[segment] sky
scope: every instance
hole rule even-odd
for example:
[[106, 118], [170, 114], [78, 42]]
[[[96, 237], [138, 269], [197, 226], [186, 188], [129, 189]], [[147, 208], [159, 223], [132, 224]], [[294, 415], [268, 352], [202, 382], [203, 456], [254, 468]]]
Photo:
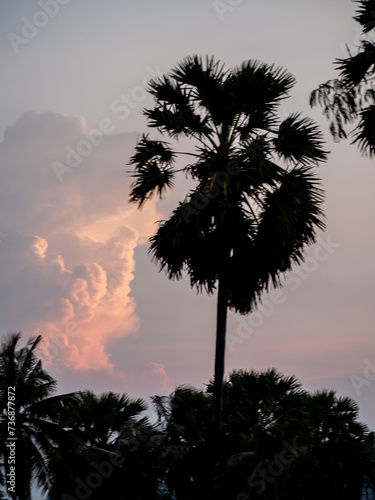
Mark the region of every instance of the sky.
[[[333, 143], [320, 108], [309, 108], [309, 93], [321, 83], [336, 76], [333, 60], [347, 56], [346, 45], [355, 52], [360, 31], [352, 19], [356, 4], [347, 0], [225, 0], [159, 1], [84, 0], [4, 0], [0, 6], [1, 111], [0, 122], [0, 332], [23, 331], [23, 341], [36, 334], [43, 335], [41, 355], [45, 367], [57, 380], [60, 393], [87, 388], [98, 393], [111, 390], [137, 397], [168, 394], [181, 383], [203, 388], [213, 375], [215, 332], [215, 296], [198, 295], [190, 287], [188, 278], [175, 282], [159, 271], [148, 255], [148, 238], [154, 234], [158, 221], [166, 218], [189, 188], [183, 177], [165, 200], [149, 202], [142, 211], [129, 204], [129, 160], [140, 135], [149, 131], [142, 109], [153, 104], [144, 87], [149, 79], [167, 72], [187, 55], [213, 55], [229, 68], [251, 58], [284, 67], [294, 75], [297, 82], [281, 109], [282, 116], [298, 111], [313, 118], [323, 130], [330, 159], [318, 169], [325, 192], [326, 231], [318, 234], [317, 242], [306, 250], [306, 262], [285, 276], [283, 289], [265, 296], [262, 308], [250, 316], [229, 315], [226, 372], [239, 368], [261, 370], [274, 367], [287, 376], [294, 374], [308, 391], [327, 388], [355, 399], [360, 407], [360, 420], [375, 431], [374, 253], [374, 200], [375, 164], [348, 142]], [[194, 147], [183, 141], [178, 147]]]

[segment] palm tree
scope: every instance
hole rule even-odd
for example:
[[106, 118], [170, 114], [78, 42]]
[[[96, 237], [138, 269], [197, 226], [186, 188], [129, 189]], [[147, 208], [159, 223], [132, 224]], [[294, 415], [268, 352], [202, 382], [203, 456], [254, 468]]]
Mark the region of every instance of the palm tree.
[[224, 389], [225, 398], [224, 427], [229, 445], [228, 450], [232, 449], [227, 465], [226, 476], [226, 498], [234, 498], [240, 491], [247, 492], [251, 498], [261, 498], [284, 500], [307, 500], [340, 498], [349, 500], [360, 500], [362, 488], [370, 484], [373, 473], [373, 463], [371, 441], [373, 437], [365, 425], [358, 421], [358, 406], [351, 398], [337, 397], [334, 391], [322, 390], [312, 394], [305, 392], [295, 377], [286, 377], [272, 369], [261, 373], [238, 370], [231, 373]]
[[200, 499], [208, 498], [211, 490], [210, 475], [210, 460], [209, 439], [211, 408], [211, 395], [189, 386], [180, 386], [168, 397], [153, 397], [153, 404], [159, 418], [158, 425], [165, 437], [159, 455], [159, 459], [165, 474], [164, 478], [169, 490], [175, 493], [177, 500]]
[[[196, 182], [196, 186], [173, 212], [169, 219], [160, 224], [157, 232], [151, 239], [151, 253], [170, 278], [181, 278], [185, 270], [190, 276], [191, 285], [212, 295], [217, 290], [217, 319], [212, 422], [215, 436], [213, 441], [218, 443], [221, 430], [226, 327], [228, 308], [245, 315], [256, 307], [261, 295], [270, 285], [279, 286], [281, 274], [303, 259], [304, 245], [314, 242], [316, 228], [324, 228], [321, 204], [323, 196], [313, 169], [320, 161], [326, 161], [327, 154], [322, 148], [321, 135], [312, 120], [293, 114], [282, 120], [277, 115], [280, 100], [286, 97], [294, 82], [293, 77], [284, 70], [256, 61], [249, 61], [227, 72], [214, 58], [188, 57], [165, 76], [151, 81], [149, 88], [156, 101], [155, 107], [144, 111], [151, 127], [156, 127], [160, 133], [174, 139], [185, 136], [196, 141], [196, 153], [188, 153], [193, 160], [183, 170]], [[172, 187], [176, 171], [174, 163], [179, 153], [173, 151], [168, 143], [143, 136], [131, 161], [135, 166], [130, 200], [140, 206], [156, 192], [162, 198], [167, 188]]]
[[75, 420], [74, 424], [77, 431], [81, 433], [81, 438], [89, 448], [94, 447], [111, 450], [115, 450], [117, 441], [121, 432], [126, 425], [141, 420], [141, 413], [145, 412], [147, 408], [146, 403], [141, 399], [133, 399], [124, 394], [120, 395], [112, 392], [107, 392], [98, 396], [91, 391], [84, 391], [79, 394], [80, 403], [76, 410]]
[[[358, 406], [349, 398], [340, 398], [332, 391], [323, 390], [312, 394], [306, 392], [294, 376], [285, 376], [273, 369], [260, 372], [239, 370], [231, 372], [224, 386], [223, 440], [224, 458], [222, 489], [224, 498], [265, 498], [271, 500], [307, 500], [340, 498], [354, 500], [360, 500], [362, 487], [371, 488], [374, 472], [374, 435], [367, 432], [366, 426], [358, 422]], [[189, 387], [179, 387], [168, 397], [154, 397], [153, 401], [159, 418], [159, 424], [165, 437], [159, 455], [169, 490], [175, 492], [177, 500], [203, 499], [210, 497], [209, 470], [209, 447], [210, 408], [213, 385], [211, 381], [205, 392]]]
[[371, 459], [367, 445], [369, 441], [369, 433], [366, 425], [358, 422], [358, 406], [355, 401], [347, 397], [337, 397], [334, 391], [322, 390], [310, 395], [309, 412], [311, 416], [311, 426], [313, 430], [313, 442], [309, 452], [315, 459], [315, 466], [310, 473], [305, 484], [305, 493], [308, 499], [319, 498], [323, 500], [333, 498], [340, 498], [349, 500], [360, 499], [362, 490], [366, 479], [371, 470]]
[[[30, 491], [32, 482], [35, 478], [39, 484], [47, 490], [50, 484], [50, 460], [58, 454], [58, 446], [64, 441], [65, 433], [55, 420], [58, 414], [62, 409], [72, 407], [75, 401], [75, 394], [52, 396], [56, 389], [56, 381], [42, 367], [41, 361], [37, 357], [35, 352], [41, 340], [41, 336], [30, 338], [25, 347], [17, 348], [22, 334], [13, 332], [2, 343], [0, 354], [0, 453], [2, 460], [6, 478], [10, 470], [8, 447], [9, 441], [8, 423], [14, 410], [15, 420], [14, 432], [16, 455], [16, 483], [15, 492], [9, 492], [14, 500], [30, 500]], [[8, 388], [12, 388], [11, 392], [14, 396], [14, 404], [8, 405]]]
[[150, 424], [147, 419], [143, 419], [125, 426], [118, 441], [118, 452], [121, 456], [124, 463], [120, 480], [122, 494], [121, 499], [131, 498], [135, 500], [142, 500], [145, 498], [152, 500], [159, 500], [159, 487], [162, 486], [164, 473], [161, 455], [165, 441], [165, 435], [155, 426]]
[[298, 487], [300, 473], [295, 472], [305, 460], [309, 439], [309, 420], [306, 410], [307, 394], [294, 376], [285, 377], [273, 368], [262, 372], [236, 370], [229, 374], [229, 378], [224, 387], [224, 428], [226, 439], [227, 461], [225, 484], [226, 498], [239, 497], [241, 492], [248, 494], [250, 498], [295, 499], [294, 494]]
[[[360, 6], [354, 19], [361, 25], [363, 37], [357, 54], [353, 55], [349, 52], [348, 58], [335, 60], [335, 63], [340, 77], [327, 81], [312, 92], [310, 102], [311, 106], [322, 105], [324, 114], [330, 121], [330, 130], [335, 139], [347, 138], [349, 134], [354, 138], [352, 143], [356, 143], [363, 154], [367, 154], [371, 157], [375, 155], [375, 41], [369, 38], [370, 34], [374, 35], [375, 21], [375, 0], [362, 0], [357, 2]], [[347, 124], [358, 123], [348, 135], [346, 130]]]
[[[135, 453], [138, 449], [138, 435], [146, 435], [146, 429], [152, 434], [153, 432], [147, 418], [141, 415], [148, 407], [142, 399], [133, 399], [124, 394], [109, 392], [97, 395], [90, 391], [81, 391], [77, 396], [77, 404], [73, 410], [60, 414], [61, 426], [69, 430], [69, 436], [60, 450], [60, 461], [55, 460], [54, 464], [52, 486], [49, 493], [50, 499], [60, 499], [65, 494], [71, 498], [77, 496], [76, 491], [79, 486], [77, 479], [77, 471], [79, 471], [78, 478], [84, 482], [91, 475], [99, 474], [101, 484], [92, 490], [90, 496], [93, 500], [107, 495], [114, 499], [120, 499], [122, 490], [125, 494], [129, 488], [129, 483], [135, 484], [135, 475], [129, 475], [129, 471], [137, 460]], [[101, 475], [99, 464], [104, 464], [104, 471]], [[126, 454], [126, 468], [121, 467], [125, 462]], [[138, 488], [143, 487], [138, 481]]]

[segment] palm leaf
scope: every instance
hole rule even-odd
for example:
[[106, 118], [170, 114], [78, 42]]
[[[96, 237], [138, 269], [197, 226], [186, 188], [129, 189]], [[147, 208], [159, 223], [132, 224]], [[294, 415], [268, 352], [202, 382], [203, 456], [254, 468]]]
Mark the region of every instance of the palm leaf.
[[303, 261], [302, 252], [304, 246], [314, 241], [316, 228], [323, 229], [324, 225], [321, 206], [323, 199], [323, 192], [319, 186], [319, 181], [313, 174], [310, 167], [299, 167], [283, 174], [279, 179], [280, 183], [277, 189], [269, 192], [264, 201], [264, 208], [261, 214], [257, 233], [254, 242], [256, 262], [260, 264], [258, 270], [259, 280], [267, 287], [270, 280], [276, 287], [279, 283], [280, 273], [290, 270], [293, 263]]
[[360, 84], [362, 80], [364, 80], [369, 73], [373, 74], [375, 67], [375, 43], [368, 41], [362, 41], [362, 50], [357, 55], [349, 57], [346, 59], [339, 59], [336, 61], [337, 69], [341, 71], [340, 76], [345, 84], [351, 86], [356, 86]]
[[357, 15], [354, 19], [358, 22], [363, 26], [363, 32], [366, 33], [374, 29], [375, 15], [375, 0], [361, 0], [356, 3], [360, 3], [360, 8], [356, 11]]
[[132, 175], [136, 179], [131, 185], [130, 202], [137, 202], [140, 208], [146, 200], [151, 198], [156, 192], [161, 198], [167, 189], [173, 187], [174, 172], [171, 166], [174, 160], [174, 154], [166, 143], [159, 141], [154, 141], [150, 140], [145, 135], [136, 147], [136, 152], [131, 159], [131, 164], [135, 164], [135, 169]]
[[276, 137], [273, 141], [276, 151], [280, 157], [293, 160], [303, 165], [315, 164], [322, 161], [326, 161], [327, 157], [327, 152], [322, 149], [323, 143], [322, 135], [312, 120], [305, 118], [300, 118], [300, 114], [296, 113], [291, 115], [281, 123]]
[[360, 118], [361, 118], [356, 131], [354, 134], [355, 138], [352, 143], [358, 143], [360, 149], [363, 154], [367, 154], [371, 157], [375, 156], [375, 104], [374, 104], [361, 111]]
[[234, 97], [233, 105], [235, 114], [244, 113], [248, 115], [258, 112], [263, 109], [268, 114], [272, 114], [278, 105], [280, 100], [286, 97], [289, 91], [295, 83], [294, 77], [285, 70], [255, 60], [251, 60], [244, 63], [232, 71], [225, 82], [227, 87], [229, 87]]

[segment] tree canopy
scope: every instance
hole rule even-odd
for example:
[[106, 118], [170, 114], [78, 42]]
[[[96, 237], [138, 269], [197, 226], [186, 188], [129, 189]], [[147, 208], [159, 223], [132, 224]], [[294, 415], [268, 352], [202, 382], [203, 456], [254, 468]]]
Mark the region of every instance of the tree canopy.
[[[270, 284], [278, 285], [280, 274], [290, 269], [294, 262], [301, 262], [303, 246], [314, 241], [315, 229], [324, 227], [321, 205], [323, 194], [313, 169], [316, 165], [327, 158], [320, 132], [311, 120], [295, 113], [283, 118], [278, 115], [281, 101], [287, 97], [294, 83], [294, 77], [285, 70], [258, 61], [250, 60], [231, 70], [225, 70], [224, 66], [213, 58], [189, 56], [166, 75], [151, 81], [148, 88], [155, 100], [155, 107], [143, 111], [148, 118], [150, 127], [157, 128], [160, 134], [176, 140], [185, 136], [196, 143], [196, 153], [187, 153], [189, 160], [183, 171], [196, 182], [196, 186], [179, 205], [168, 219], [160, 223], [157, 233], [151, 239], [151, 254], [170, 277], [180, 279], [186, 270], [192, 285], [199, 290], [215, 293], [219, 280], [224, 283], [229, 307], [240, 313], [247, 313], [255, 307], [259, 297]], [[186, 153], [174, 151], [168, 142], [151, 139], [145, 134], [138, 144], [131, 161], [135, 168], [130, 200], [141, 206], [154, 195], [163, 196], [174, 184], [176, 158]]]
[[[204, 390], [188, 386], [180, 386], [168, 396], [154, 396], [152, 400], [157, 420], [152, 424], [145, 414], [148, 405], [142, 400], [110, 392], [97, 395], [89, 391], [81, 391], [73, 395], [51, 396], [47, 385], [54, 381], [42, 368], [35, 349], [40, 340], [31, 338], [24, 348], [17, 348], [21, 337], [15, 333], [2, 344], [0, 355], [0, 386], [2, 391], [8, 383], [16, 383], [19, 388], [18, 412], [17, 469], [18, 490], [12, 497], [16, 500], [30, 500], [30, 483], [38, 478], [51, 500], [75, 500], [81, 498], [121, 500], [128, 497], [137, 500], [203, 500], [210, 498], [211, 414], [213, 382], [209, 382]], [[284, 376], [274, 368], [260, 372], [241, 370], [232, 371], [224, 385], [223, 444], [223, 467], [222, 490], [225, 497], [246, 500], [257, 498], [276, 500], [331, 500], [336, 497], [345, 500], [361, 500], [361, 490], [372, 492], [375, 484], [375, 436], [358, 419], [358, 405], [350, 398], [337, 396], [334, 391], [324, 390], [308, 393], [294, 376]], [[5, 486], [7, 452], [4, 447], [6, 441], [7, 409], [2, 392], [0, 422], [1, 437], [0, 458], [1, 484]], [[36, 401], [31, 388], [41, 387]], [[29, 394], [21, 389], [23, 385], [30, 388]]]

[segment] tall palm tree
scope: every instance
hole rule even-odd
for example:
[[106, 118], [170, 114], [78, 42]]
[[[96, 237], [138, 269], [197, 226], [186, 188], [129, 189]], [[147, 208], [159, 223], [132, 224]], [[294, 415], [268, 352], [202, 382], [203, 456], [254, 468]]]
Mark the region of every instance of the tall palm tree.
[[[58, 413], [64, 408], [71, 407], [75, 401], [75, 394], [52, 396], [56, 389], [56, 381], [43, 369], [42, 365], [35, 352], [41, 340], [41, 336], [29, 339], [25, 347], [19, 348], [21, 333], [12, 333], [2, 342], [0, 354], [0, 452], [6, 477], [10, 471], [8, 457], [8, 417], [14, 413], [15, 417], [15, 426], [14, 431], [16, 455], [16, 483], [15, 492], [9, 492], [14, 500], [30, 500], [31, 483], [34, 479], [47, 490], [50, 483], [50, 461], [58, 452], [58, 445], [64, 441], [65, 435], [64, 431], [55, 420]], [[8, 387], [13, 388], [14, 400], [14, 405], [8, 405]]]
[[[280, 275], [302, 260], [304, 246], [314, 241], [316, 228], [324, 228], [321, 204], [323, 196], [313, 169], [321, 161], [326, 161], [327, 154], [322, 148], [321, 136], [313, 121], [294, 113], [283, 120], [278, 117], [278, 107], [293, 85], [295, 79], [284, 70], [256, 61], [251, 60], [231, 70], [227, 70], [212, 58], [193, 56], [185, 59], [168, 74], [151, 82], [148, 87], [156, 102], [153, 109], [144, 110], [150, 125], [173, 140], [185, 136], [195, 141], [196, 149], [184, 170], [196, 182], [196, 186], [179, 205], [168, 219], [160, 224], [157, 232], [151, 239], [151, 253], [170, 278], [181, 278], [185, 270], [190, 276], [191, 285], [210, 294], [217, 292], [217, 323], [212, 425], [215, 434], [220, 434], [222, 415], [223, 385], [227, 310], [231, 309], [242, 314], [249, 313], [255, 308], [262, 293], [272, 285], [280, 285]], [[176, 171], [174, 163], [179, 153], [173, 151], [168, 143], [143, 136], [131, 161], [135, 168], [130, 200], [140, 206], [155, 193], [161, 197], [173, 184]]]

